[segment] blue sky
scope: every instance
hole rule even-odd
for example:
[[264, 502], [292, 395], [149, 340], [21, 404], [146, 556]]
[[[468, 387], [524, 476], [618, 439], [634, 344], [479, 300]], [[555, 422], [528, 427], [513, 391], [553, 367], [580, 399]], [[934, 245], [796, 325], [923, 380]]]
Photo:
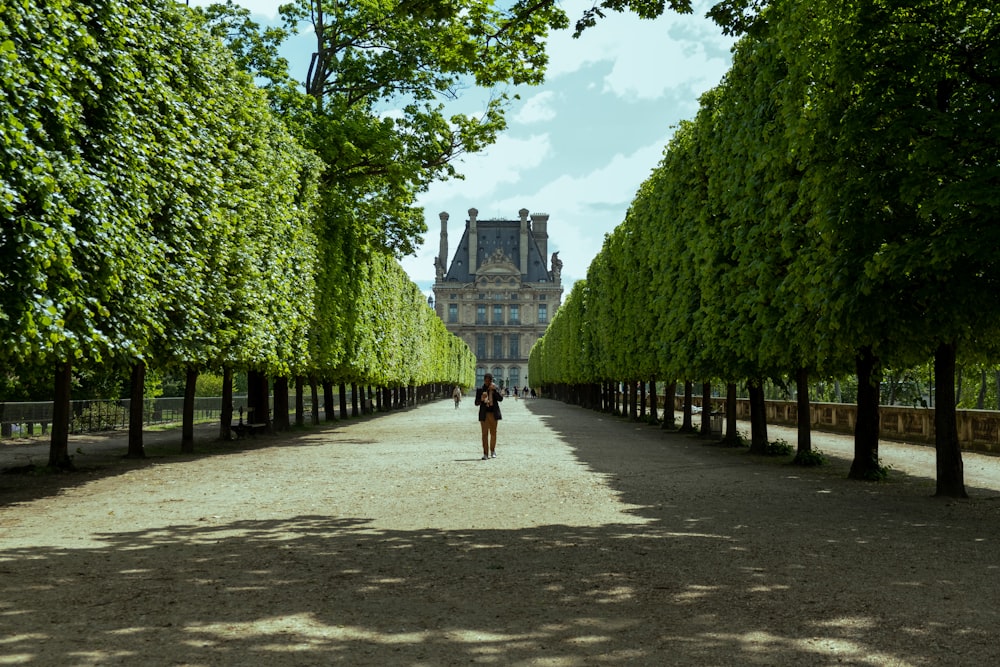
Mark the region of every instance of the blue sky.
[[[569, 30], [552, 35], [549, 42], [550, 65], [544, 85], [511, 89], [522, 98], [509, 109], [509, 128], [488, 151], [465, 158], [458, 168], [466, 178], [434, 184], [421, 198], [429, 230], [418, 253], [401, 261], [409, 276], [428, 294], [434, 279], [433, 259], [438, 250], [439, 212], [448, 211], [450, 251], [455, 249], [469, 208], [478, 208], [480, 218], [516, 219], [519, 208], [548, 214], [549, 252], [559, 251], [567, 293], [573, 282], [586, 276], [587, 267], [600, 250], [605, 235], [621, 223], [636, 191], [657, 164], [677, 122], [695, 117], [699, 95], [717, 84], [729, 67], [731, 40], [703, 15], [710, 3], [696, 1], [695, 14], [684, 16], [668, 13], [655, 21], [643, 21], [631, 15], [610, 14], [576, 40]], [[300, 36], [285, 48], [294, 76], [302, 80], [313, 47], [309, 36]], [[243, 0], [238, 3], [251, 10], [262, 23], [275, 19], [281, 0]], [[460, 102], [463, 112], [477, 109], [488, 97], [488, 91], [469, 89]], [[593, 0], [563, 0], [561, 4], [573, 23]], [[191, 0], [191, 4], [209, 4], [207, 0]]]

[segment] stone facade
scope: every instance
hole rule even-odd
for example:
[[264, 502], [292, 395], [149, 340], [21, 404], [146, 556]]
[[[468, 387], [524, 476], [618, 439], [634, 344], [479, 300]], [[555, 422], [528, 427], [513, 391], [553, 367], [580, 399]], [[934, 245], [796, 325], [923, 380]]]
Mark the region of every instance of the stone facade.
[[555, 252], [546, 263], [548, 251], [547, 214], [529, 214], [528, 209], [521, 209], [517, 220], [478, 220], [478, 210], [472, 208], [454, 253], [449, 259], [448, 229], [448, 212], [440, 213], [441, 229], [439, 254], [435, 259], [436, 278], [433, 288], [435, 310], [451, 332], [465, 341], [477, 356], [476, 382], [481, 385], [485, 372], [491, 372], [501, 387], [530, 387], [527, 374], [529, 350], [543, 333], [560, 305], [563, 291], [561, 280], [562, 263]]

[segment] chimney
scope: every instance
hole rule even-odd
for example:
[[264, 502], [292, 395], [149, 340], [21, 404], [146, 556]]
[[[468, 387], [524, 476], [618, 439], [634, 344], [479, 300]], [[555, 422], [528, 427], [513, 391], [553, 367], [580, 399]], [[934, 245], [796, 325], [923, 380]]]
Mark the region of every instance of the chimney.
[[532, 223], [532, 233], [539, 247], [543, 262], [545, 267], [547, 267], [548, 258], [547, 241], [548, 237], [547, 230], [547, 222], [550, 215], [539, 213], [531, 215]]
[[478, 210], [474, 208], [468, 209], [469, 220], [468, 243], [468, 270], [470, 274], [474, 276], [478, 268], [477, 261], [478, 240], [477, 221]]
[[446, 212], [441, 212], [439, 215], [441, 226], [439, 252], [439, 260], [442, 271], [447, 272], [448, 268], [448, 240], [447, 225], [449, 218], [449, 214]]
[[520, 263], [519, 265], [521, 274], [526, 277], [528, 270], [528, 251], [529, 247], [528, 224], [528, 209], [523, 208], [519, 210], [520, 222], [520, 232], [519, 245], [520, 251], [519, 255]]

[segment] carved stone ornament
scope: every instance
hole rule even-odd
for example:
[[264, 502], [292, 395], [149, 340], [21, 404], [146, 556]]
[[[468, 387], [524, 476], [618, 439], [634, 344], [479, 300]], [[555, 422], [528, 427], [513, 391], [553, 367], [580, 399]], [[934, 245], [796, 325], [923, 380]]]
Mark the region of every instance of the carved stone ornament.
[[519, 275], [520, 271], [513, 262], [504, 252], [502, 248], [497, 248], [487, 257], [483, 260], [479, 269], [477, 275], [487, 274], [514, 275]]

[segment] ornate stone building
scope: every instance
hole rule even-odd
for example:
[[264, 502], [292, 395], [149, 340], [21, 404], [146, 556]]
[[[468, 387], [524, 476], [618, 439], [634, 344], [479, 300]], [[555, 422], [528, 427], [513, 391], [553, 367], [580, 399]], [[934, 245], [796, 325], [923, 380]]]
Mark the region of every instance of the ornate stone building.
[[490, 372], [502, 387], [530, 386], [527, 374], [529, 350], [543, 333], [561, 303], [562, 292], [561, 275], [562, 263], [555, 252], [548, 267], [546, 260], [548, 252], [547, 214], [529, 214], [528, 209], [521, 209], [517, 220], [478, 220], [478, 210], [472, 208], [457, 247], [449, 262], [448, 213], [440, 212], [441, 228], [439, 255], [435, 259], [436, 278], [433, 288], [436, 312], [450, 331], [467, 342], [477, 357], [476, 383], [481, 384], [485, 373]]

